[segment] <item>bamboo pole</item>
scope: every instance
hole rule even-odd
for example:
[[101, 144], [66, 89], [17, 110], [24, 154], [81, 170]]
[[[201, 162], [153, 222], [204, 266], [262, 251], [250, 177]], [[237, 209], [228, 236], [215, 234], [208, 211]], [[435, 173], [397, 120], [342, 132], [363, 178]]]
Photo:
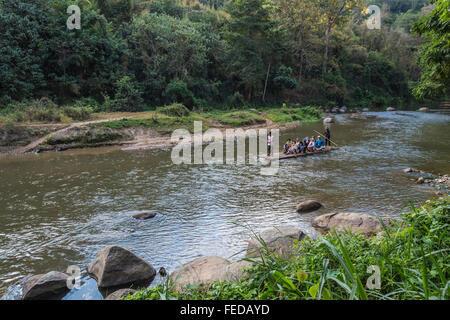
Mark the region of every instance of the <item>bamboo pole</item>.
[[[322, 136], [326, 136], [324, 134], [317, 132], [319, 131], [313, 130], [314, 131], [318, 134]], [[330, 139], [328, 139], [328, 140], [338, 147], [339, 147], [337, 144]]]

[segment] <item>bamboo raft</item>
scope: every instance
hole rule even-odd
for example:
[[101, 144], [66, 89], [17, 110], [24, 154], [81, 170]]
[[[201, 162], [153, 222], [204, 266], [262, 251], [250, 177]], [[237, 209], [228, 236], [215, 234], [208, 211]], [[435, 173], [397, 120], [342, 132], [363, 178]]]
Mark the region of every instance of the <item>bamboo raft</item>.
[[[339, 149], [339, 147], [328, 146], [323, 149], [324, 150], [318, 151], [310, 152], [295, 154], [280, 154], [279, 156], [279, 160], [282, 160], [292, 158], [303, 157], [313, 155], [326, 153], [331, 151]], [[276, 159], [273, 157], [267, 157], [270, 159]]]

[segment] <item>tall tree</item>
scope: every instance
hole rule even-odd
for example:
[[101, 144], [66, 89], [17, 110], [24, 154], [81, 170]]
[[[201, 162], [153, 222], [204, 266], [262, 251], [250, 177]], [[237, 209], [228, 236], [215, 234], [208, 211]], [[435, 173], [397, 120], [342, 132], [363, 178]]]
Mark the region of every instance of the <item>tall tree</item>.
[[419, 98], [428, 97], [433, 97], [441, 95], [449, 96], [450, 90], [450, 6], [448, 0], [431, 0], [431, 3], [436, 4], [435, 8], [432, 12], [415, 23], [412, 28], [414, 32], [425, 37], [425, 42], [420, 50], [419, 59], [419, 63], [424, 69], [419, 82], [413, 91], [414, 95]]
[[230, 42], [233, 48], [232, 56], [234, 61], [231, 65], [232, 72], [239, 80], [244, 89], [246, 97], [250, 100], [266, 86], [267, 82], [267, 76], [270, 71], [270, 66], [272, 63], [273, 54], [279, 43], [279, 39], [275, 21], [271, 18], [274, 8], [273, 3], [268, 0], [233, 0], [228, 3], [227, 10], [231, 17], [228, 26], [227, 38]]
[[352, 12], [357, 6], [361, 6], [364, 0], [316, 0], [316, 5], [318, 9], [320, 16], [320, 21], [324, 28], [325, 42], [323, 58], [322, 72], [326, 73], [327, 69], [328, 55], [329, 42], [329, 38], [330, 34], [335, 27], [340, 26], [347, 22], [350, 17]]

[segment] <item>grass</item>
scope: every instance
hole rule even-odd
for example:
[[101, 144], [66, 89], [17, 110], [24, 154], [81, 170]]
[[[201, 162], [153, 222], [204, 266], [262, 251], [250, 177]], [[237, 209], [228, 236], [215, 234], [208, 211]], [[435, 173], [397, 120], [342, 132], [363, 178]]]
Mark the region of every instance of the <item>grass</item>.
[[298, 121], [316, 121], [321, 119], [322, 114], [320, 110], [313, 107], [303, 107], [301, 108], [287, 108], [271, 109], [266, 112], [266, 117], [272, 121], [279, 124], [285, 124], [294, 123]]
[[256, 112], [245, 110], [236, 111], [223, 113], [218, 112], [209, 114], [222, 124], [227, 125], [231, 127], [238, 127], [247, 126], [265, 123], [266, 119], [262, 116]]
[[11, 104], [0, 110], [0, 124], [7, 126], [13, 126], [22, 123], [68, 123], [74, 121], [81, 121], [90, 119], [93, 109], [81, 106], [62, 106], [60, 107], [55, 104], [48, 98], [42, 98], [39, 100], [33, 100], [26, 102]]
[[[450, 249], [450, 201], [448, 197], [433, 201], [429, 201], [421, 208], [411, 207], [409, 211], [403, 215], [403, 219], [395, 222], [383, 231], [384, 235], [370, 238], [348, 233], [342, 234], [330, 233], [316, 240], [307, 239], [296, 245], [296, 254], [290, 258], [282, 258], [266, 250], [261, 260], [251, 260], [254, 264], [248, 272], [249, 277], [236, 283], [226, 282], [216, 282], [207, 287], [190, 286], [180, 293], [174, 292], [172, 283], [168, 282], [151, 289], [140, 290], [135, 295], [125, 298], [130, 300], [171, 299], [214, 299], [235, 300], [258, 299], [299, 299], [318, 300], [323, 299], [350, 300], [431, 299], [449, 299], [450, 273], [449, 253]], [[378, 266], [380, 273], [380, 289], [368, 289], [366, 282], [373, 272], [368, 272], [368, 266]]]
[[164, 133], [169, 133], [176, 129], [183, 128], [193, 132], [194, 130], [194, 121], [203, 121], [202, 129], [204, 130], [208, 129], [208, 119], [201, 115], [192, 113], [187, 116], [177, 117], [169, 116], [155, 112], [150, 112], [148, 118], [125, 118], [118, 120], [97, 123], [88, 125], [94, 127], [105, 127], [115, 129], [119, 129], [137, 127], [142, 127], [155, 130]]

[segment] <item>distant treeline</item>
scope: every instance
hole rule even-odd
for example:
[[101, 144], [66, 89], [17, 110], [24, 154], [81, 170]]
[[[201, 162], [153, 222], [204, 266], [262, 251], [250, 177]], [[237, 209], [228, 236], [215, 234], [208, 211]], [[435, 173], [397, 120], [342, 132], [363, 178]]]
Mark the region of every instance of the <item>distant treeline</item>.
[[[411, 86], [421, 77], [416, 55], [420, 42], [419, 37], [410, 33], [411, 23], [432, 10], [425, 0], [397, 0], [375, 1], [382, 9], [382, 30], [368, 30], [365, 21], [368, 16], [361, 9], [368, 5], [362, 0], [179, 0], [134, 1], [130, 0], [0, 0], [0, 108], [17, 101], [47, 97], [59, 104], [66, 104], [81, 100], [91, 102], [111, 111], [138, 111], [144, 108], [179, 102], [191, 109], [220, 108], [236, 108], [248, 104], [270, 104], [293, 103], [324, 105], [377, 106], [406, 103], [412, 99]], [[67, 6], [77, 4], [81, 9], [81, 30], [67, 30]]]

